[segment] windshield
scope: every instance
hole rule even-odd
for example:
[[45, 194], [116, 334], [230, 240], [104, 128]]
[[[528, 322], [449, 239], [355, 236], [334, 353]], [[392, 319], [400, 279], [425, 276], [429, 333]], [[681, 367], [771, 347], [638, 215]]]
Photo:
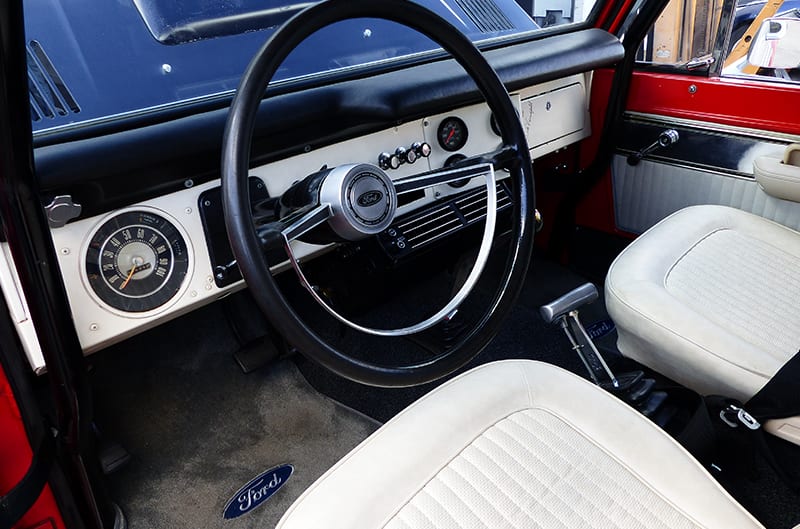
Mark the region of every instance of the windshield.
[[[117, 0], [100, 2], [65, 0], [25, 0], [31, 116], [34, 134], [117, 119], [124, 116], [161, 111], [166, 108], [229, 97], [252, 56], [279, 24], [314, 2], [289, 2], [282, 0]], [[385, 20], [355, 19], [333, 25], [311, 36], [287, 58], [272, 83], [395, 61], [400, 58], [414, 59], [437, 49], [434, 43], [416, 32]], [[592, 6], [578, 0], [416, 0], [462, 30], [474, 42], [518, 37], [544, 26], [583, 20]]]

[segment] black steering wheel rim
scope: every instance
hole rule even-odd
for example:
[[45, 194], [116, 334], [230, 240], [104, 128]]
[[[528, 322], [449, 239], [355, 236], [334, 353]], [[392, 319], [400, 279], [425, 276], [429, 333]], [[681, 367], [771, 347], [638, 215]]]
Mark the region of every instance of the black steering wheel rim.
[[[497, 74], [469, 39], [442, 18], [417, 4], [403, 0], [328, 0], [310, 7], [295, 16], [275, 32], [254, 57], [244, 74], [231, 106], [224, 134], [222, 160], [222, 192], [226, 226], [233, 251], [244, 278], [260, 308], [286, 340], [306, 356], [343, 377], [365, 384], [386, 387], [403, 387], [422, 384], [444, 377], [468, 363], [489, 343], [518, 296], [530, 262], [533, 242], [534, 187], [532, 166], [526, 139], [512, 102]], [[333, 348], [302, 321], [283, 296], [273, 278], [252, 219], [248, 180], [251, 144], [257, 111], [270, 80], [289, 53], [314, 32], [334, 23], [353, 18], [377, 18], [399, 23], [422, 33], [450, 53], [474, 81], [496, 118], [505, 147], [513, 147], [518, 162], [511, 170], [514, 193], [513, 224], [510, 248], [500, 286], [488, 308], [473, 329], [463, 335], [453, 347], [425, 361], [409, 365], [388, 366], [371, 363], [351, 357]]]

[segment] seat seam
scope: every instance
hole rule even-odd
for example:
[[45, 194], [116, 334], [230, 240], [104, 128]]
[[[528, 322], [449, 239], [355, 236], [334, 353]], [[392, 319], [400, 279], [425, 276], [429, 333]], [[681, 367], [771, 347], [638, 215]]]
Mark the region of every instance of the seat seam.
[[[530, 409], [535, 409], [551, 415], [564, 423], [616, 462], [656, 495], [684, 516], [695, 525], [702, 529], [707, 527], [681, 508], [655, 488], [642, 476], [626, 463], [620, 459], [603, 445], [597, 442], [582, 429], [552, 409], [543, 407], [541, 405]], [[738, 508], [740, 512], [749, 517], [753, 522], [759, 523], [745, 510], [714, 480], [684, 448], [662, 430], [658, 428], [653, 424], [648, 422], [646, 426], [656, 430], [657, 434], [663, 436], [677, 448], [695, 465], [696, 469], [704, 473], [711, 485], [724, 497], [728, 499], [732, 507]], [[629, 408], [632, 412], [637, 413], [622, 402], [618, 403]]]
[[[454, 378], [428, 393], [403, 410], [358, 445], [306, 489], [289, 508], [280, 519], [276, 529], [280, 529], [284, 524], [284, 520], [288, 519], [291, 513], [294, 512], [303, 499], [318, 489], [324, 478], [328, 479], [339, 471], [344, 464], [359, 453], [385, 428], [395, 421], [409, 413], [412, 408], [432, 398], [439, 392], [454, 384], [462, 378], [480, 368], [475, 368]], [[496, 362], [495, 365], [510, 364], [520, 364], [520, 360], [505, 360]], [[425, 481], [425, 485], [443, 468], [452, 460], [452, 458], [444, 463], [434, 474]], [[520, 409], [515, 409], [497, 420], [498, 422], [511, 414], [516, 413]], [[464, 446], [459, 453], [485, 431], [479, 433]], [[382, 522], [384, 527], [391, 517]], [[490, 424], [486, 429], [491, 428]], [[410, 498], [403, 505], [407, 504]]]
[[717, 228], [712, 231], [707, 233], [696, 241], [680, 255], [670, 267], [666, 271], [662, 280], [664, 289], [668, 288], [666, 283], [668, 278], [678, 264], [685, 259], [688, 254], [693, 250], [702, 242], [706, 240], [711, 236], [720, 232], [733, 229], [728, 226], [725, 226]]
[[[422, 490], [445, 468], [455, 459], [460, 455], [480, 437], [487, 431], [498, 423], [512, 415], [528, 408], [520, 408], [514, 410], [499, 418], [493, 423], [488, 425], [473, 437], [453, 455], [442, 463], [435, 472], [432, 473], [417, 490], [412, 492], [410, 496], [403, 502], [389, 515], [385, 518], [380, 527], [385, 527], [400, 511], [404, 507], [410, 503], [416, 495]], [[517, 370], [522, 374], [523, 382], [526, 386], [530, 401], [530, 391], [531, 387], [527, 380], [524, 370], [519, 360], [511, 360], [505, 362], [516, 364]], [[438, 391], [441, 387], [428, 394], [427, 397]], [[448, 382], [448, 385], [456, 380], [462, 377], [458, 377]], [[410, 407], [400, 413], [404, 413], [412, 407]]]
[[[559, 458], [570, 466], [571, 470], [578, 473], [581, 477], [590, 478], [586, 473], [582, 472], [581, 468], [570, 463], [572, 462], [556, 452], [551, 445], [544, 440], [538, 437], [527, 427], [515, 418], [511, 418], [508, 420], [533, 436], [550, 450]], [[603, 493], [604, 496], [617, 505], [639, 523], [644, 526], [643, 521], [613, 497]], [[577, 433], [589, 442], [591, 438], [581, 430], [568, 421], [562, 420], [565, 425]], [[647, 512], [656, 520], [660, 517], [650, 509], [648, 505], [644, 504], [639, 504], [640, 507]], [[631, 473], [634, 480], [651, 489], [643, 479], [638, 479], [638, 475]], [[541, 424], [541, 421], [535, 418], [527, 416], [523, 411], [522, 415], [532, 421]], [[612, 455], [612, 459], [625, 469], [628, 467]], [[570, 442], [565, 440], [556, 432], [551, 430], [552, 435], [565, 442]], [[685, 519], [696, 526], [698, 525], [691, 517], [684, 516]], [[615, 476], [603, 473], [611, 480], [618, 484]], [[558, 419], [561, 418], [554, 412], [549, 413]], [[513, 437], [511, 439], [525, 448], [520, 441], [514, 440]], [[591, 442], [595, 446], [599, 449], [600, 445], [597, 443]], [[530, 454], [536, 454], [529, 449], [526, 449]], [[547, 412], [547, 409], [537, 408], [539, 410]], [[665, 500], [666, 505], [672, 506], [673, 505]], [[684, 515], [681, 511], [677, 510], [680, 515]], [[662, 526], [667, 525], [659, 520]]]
[[[625, 306], [659, 328], [682, 341], [692, 345], [727, 364], [765, 379], [768, 381], [774, 374], [763, 373], [736, 363], [715, 353], [706, 347], [692, 340], [685, 337], [659, 322], [639, 308], [622, 299], [618, 292], [609, 284], [609, 289], [617, 302]], [[704, 319], [713, 325], [718, 325], [705, 318]], [[644, 283], [652, 283], [649, 281], [641, 281]], [[678, 299], [670, 294], [673, 299]]]
[[[509, 422], [514, 424], [529, 434], [534, 436], [539, 443], [543, 445], [549, 450], [558, 458], [564, 462], [574, 472], [585, 478], [589, 478], [581, 469], [555, 450], [552, 446], [543, 439], [535, 435], [527, 426], [523, 424], [516, 418], [509, 418]], [[515, 439], [508, 432], [503, 432], [512, 442], [516, 443], [531, 455], [541, 460], [534, 451], [522, 444], [521, 441]], [[640, 522], [641, 520], [613, 498], [603, 493], [607, 498], [619, 506], [633, 518]], [[574, 431], [580, 434], [582, 438], [586, 439], [588, 437], [579, 430], [566, 421], [561, 421]], [[658, 518], [658, 515], [649, 509], [647, 505], [639, 505], [656, 519]], [[542, 424], [540, 420], [528, 416], [523, 412], [520, 413], [529, 420]], [[556, 432], [551, 430], [552, 434], [560, 439], [562, 439]], [[614, 479], [614, 477], [606, 474], [609, 478]], [[642, 483], [642, 480], [636, 480]], [[689, 519], [691, 523], [695, 522]]]
[[390, 514], [386, 516], [380, 527], [385, 527], [399, 512], [403, 508], [411, 502], [417, 494], [421, 491], [432, 481], [438, 476], [440, 472], [444, 469], [458, 457], [488, 430], [495, 426], [499, 422], [514, 414], [529, 408], [521, 408], [510, 412], [506, 415], [499, 418], [494, 422], [479, 432], [454, 454], [443, 462], [432, 475], [428, 478], [403, 502]]

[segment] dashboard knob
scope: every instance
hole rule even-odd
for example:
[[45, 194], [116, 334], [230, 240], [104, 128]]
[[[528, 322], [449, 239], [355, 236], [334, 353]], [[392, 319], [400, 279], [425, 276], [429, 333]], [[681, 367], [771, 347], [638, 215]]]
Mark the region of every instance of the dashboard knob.
[[[412, 163], [416, 160], [416, 156], [409, 151], [403, 147], [398, 147], [395, 152], [395, 154], [400, 161], [400, 163]], [[411, 158], [408, 157], [409, 154], [411, 154]]]
[[430, 145], [426, 142], [416, 142], [411, 146], [411, 150], [413, 150], [417, 156], [417, 158], [424, 157], [429, 157], [431, 153], [431, 149]]
[[417, 154], [413, 148], [409, 149], [406, 149], [402, 147], [398, 147], [396, 153], [400, 158], [402, 160], [412, 165], [418, 158]]
[[392, 154], [385, 152], [380, 154], [378, 159], [380, 167], [385, 170], [390, 169], [397, 169], [401, 164], [401, 160], [397, 154]]

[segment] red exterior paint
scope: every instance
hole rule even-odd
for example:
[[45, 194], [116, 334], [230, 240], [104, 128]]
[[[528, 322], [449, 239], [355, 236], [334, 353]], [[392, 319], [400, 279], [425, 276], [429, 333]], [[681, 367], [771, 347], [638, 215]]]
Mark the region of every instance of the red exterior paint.
[[625, 2], [618, 12], [616, 17], [613, 21], [608, 27], [608, 31], [614, 35], [621, 27], [623, 23], [627, 17], [628, 13], [632, 6], [635, 0], [626, 0]]
[[[28, 470], [32, 457], [32, 451], [13, 394], [3, 371], [0, 368], [0, 433], [0, 491], [0, 496], [8, 493], [22, 478]], [[65, 525], [61, 517], [51, 491], [48, 485], [29, 512], [20, 520], [15, 529], [41, 528], [45, 529], [64, 529]]]
[[[578, 225], [610, 233], [623, 234], [616, 229], [613, 204], [613, 200], [610, 169], [598, 184], [594, 186], [578, 207], [576, 214], [576, 221]], [[581, 167], [586, 169], [597, 156], [600, 138], [603, 128], [607, 103], [609, 99], [614, 73], [612, 69], [595, 70], [592, 81], [590, 100], [590, 114], [592, 130], [592, 135], [581, 143]]]
[[[706, 78], [669, 74], [660, 74], [640, 71], [634, 73], [627, 105], [627, 110], [696, 120], [800, 135], [800, 87], [781, 83], [727, 78]], [[691, 84], [697, 87], [693, 94], [688, 91]]]

